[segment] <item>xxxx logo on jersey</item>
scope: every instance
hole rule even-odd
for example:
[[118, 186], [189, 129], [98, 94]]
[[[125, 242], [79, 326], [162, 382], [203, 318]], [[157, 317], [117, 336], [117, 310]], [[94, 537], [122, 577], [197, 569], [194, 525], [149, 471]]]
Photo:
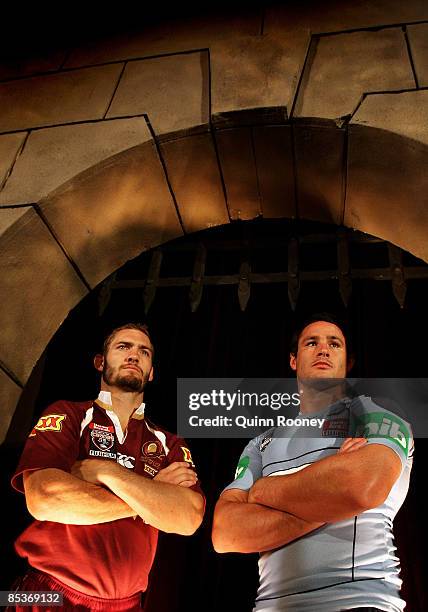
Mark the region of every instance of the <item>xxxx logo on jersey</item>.
[[30, 437], [35, 436], [37, 431], [53, 431], [60, 432], [62, 429], [62, 422], [66, 419], [66, 415], [50, 414], [52, 415], [46, 415], [41, 417], [33, 429], [29, 436]]
[[180, 447], [183, 452], [183, 457], [184, 461], [188, 463], [193, 467], [195, 467], [191, 454], [190, 450], [188, 448], [184, 447]]

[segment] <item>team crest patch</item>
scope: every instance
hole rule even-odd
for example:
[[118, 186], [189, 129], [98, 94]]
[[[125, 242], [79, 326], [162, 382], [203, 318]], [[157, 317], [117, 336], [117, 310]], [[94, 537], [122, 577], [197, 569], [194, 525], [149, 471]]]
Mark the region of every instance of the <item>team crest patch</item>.
[[195, 467], [191, 454], [191, 453], [189, 449], [185, 447], [180, 447], [183, 452], [183, 457], [184, 461], [188, 463], [193, 467]]
[[37, 431], [52, 431], [61, 432], [62, 428], [63, 421], [66, 419], [66, 415], [51, 414], [40, 417], [40, 418], [28, 437], [34, 437]]
[[144, 457], [148, 457], [155, 458], [165, 454], [163, 447], [160, 441], [156, 440], [154, 441], [149, 441], [144, 443], [142, 447], [142, 453]]
[[112, 426], [104, 426], [92, 422], [89, 426], [90, 430], [90, 447], [89, 454], [90, 456], [107, 458], [116, 459], [114, 427]]

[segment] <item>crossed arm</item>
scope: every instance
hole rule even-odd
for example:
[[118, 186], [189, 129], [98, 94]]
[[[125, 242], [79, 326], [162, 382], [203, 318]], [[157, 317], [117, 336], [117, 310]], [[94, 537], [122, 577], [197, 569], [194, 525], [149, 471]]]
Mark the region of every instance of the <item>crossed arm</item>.
[[134, 473], [113, 461], [97, 459], [87, 459], [75, 464], [71, 474], [55, 468], [48, 468], [24, 473], [24, 485], [27, 504], [30, 513], [39, 520], [46, 520], [69, 524], [84, 525], [101, 523], [138, 515], [147, 523], [163, 531], [188, 535], [194, 533], [201, 523], [204, 509], [204, 503], [201, 495], [189, 488], [196, 483], [197, 477], [187, 462], [176, 462], [161, 470], [152, 480]]
[[282, 546], [318, 528], [327, 522], [339, 521], [356, 515], [366, 510], [380, 505], [386, 498], [401, 470], [401, 461], [394, 451], [382, 445], [365, 445], [365, 439], [347, 439], [337, 454], [316, 462], [301, 470], [289, 475], [266, 477], [257, 480], [248, 493], [234, 488], [223, 493], [216, 506], [212, 535], [214, 547], [217, 552], [261, 552]]
[[349, 518], [380, 505], [384, 502], [401, 471], [401, 462], [398, 456], [392, 449], [380, 444], [372, 444], [360, 448], [354, 452], [337, 454], [313, 463], [304, 469], [289, 475], [259, 479], [249, 492], [249, 502], [258, 503], [294, 514], [307, 521], [335, 522]]

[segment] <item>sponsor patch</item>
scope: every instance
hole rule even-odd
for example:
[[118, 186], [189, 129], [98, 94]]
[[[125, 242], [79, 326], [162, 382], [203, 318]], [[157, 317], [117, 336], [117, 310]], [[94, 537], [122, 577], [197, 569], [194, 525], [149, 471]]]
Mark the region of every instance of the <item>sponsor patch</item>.
[[333, 417], [325, 419], [323, 424], [322, 431], [322, 437], [341, 437], [346, 438], [349, 434], [349, 418], [335, 418]]
[[183, 452], [183, 457], [184, 461], [188, 463], [193, 467], [195, 467], [195, 466], [192, 459], [191, 453], [189, 449], [185, 447], [180, 447]]
[[37, 431], [52, 431], [61, 432], [62, 428], [63, 421], [66, 419], [66, 415], [51, 414], [40, 417], [40, 418], [28, 437], [34, 437]]
[[135, 465], [135, 457], [130, 456], [117, 452], [117, 462], [121, 465], [129, 469], [134, 469]]
[[158, 470], [157, 470], [146, 464], [145, 463], [144, 470], [148, 474], [153, 477], [157, 475]]
[[89, 428], [92, 430], [96, 429], [94, 430], [109, 432], [114, 432], [114, 426], [106, 426], [97, 424], [97, 423], [92, 422], [89, 424]]
[[243, 477], [248, 467], [250, 462], [250, 458], [247, 456], [243, 456], [240, 460], [237, 466], [235, 474], [235, 480]]
[[404, 452], [405, 456], [408, 457], [410, 447], [411, 435], [409, 429], [403, 420], [391, 413], [379, 412], [372, 412], [358, 417], [356, 420], [356, 429], [355, 436], [369, 439], [380, 438], [386, 439], [391, 441]]
[[264, 438], [261, 443], [259, 448], [260, 452], [264, 452], [264, 451], [268, 445], [272, 442], [272, 438], [270, 437], [266, 438]]

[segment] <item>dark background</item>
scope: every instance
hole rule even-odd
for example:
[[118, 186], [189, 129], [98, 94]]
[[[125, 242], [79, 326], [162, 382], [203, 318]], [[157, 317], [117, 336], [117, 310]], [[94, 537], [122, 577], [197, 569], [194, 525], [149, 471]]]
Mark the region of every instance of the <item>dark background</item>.
[[[55, 399], [83, 400], [97, 396], [99, 381], [92, 364], [93, 355], [100, 348], [104, 332], [131, 319], [149, 323], [155, 345], [155, 380], [147, 390], [147, 414], [155, 423], [176, 431], [176, 377], [292, 377], [288, 362], [288, 343], [294, 322], [306, 313], [323, 310], [331, 310], [347, 314], [354, 334], [358, 362], [351, 375], [371, 377], [427, 377], [428, 327], [426, 321], [428, 306], [427, 280], [409, 281], [404, 309], [400, 309], [388, 281], [354, 281], [351, 299], [347, 309], [343, 307], [336, 280], [302, 283], [296, 314], [290, 308], [286, 284], [252, 285], [250, 301], [244, 313], [240, 311], [236, 285], [205, 287], [200, 306], [194, 314], [189, 310], [189, 287], [159, 288], [148, 315], [144, 315], [142, 289], [114, 290], [104, 314], [99, 315], [98, 287], [72, 311], [51, 342], [33, 373], [16, 413], [6, 442], [0, 449], [3, 479], [2, 581], [0, 589], [7, 589], [23, 567], [14, 554], [11, 543], [30, 521], [22, 496], [10, 489], [8, 482], [17, 462], [26, 436], [41, 410]], [[194, 537], [161, 536], [146, 601], [145, 612], [181, 612], [190, 608], [244, 612], [251, 610], [257, 586], [257, 555], [218, 555], [212, 549], [210, 534], [214, 504], [224, 486], [231, 481], [245, 440], [194, 439], [189, 441], [207, 499], [207, 510], [203, 525]], [[403, 568], [404, 598], [408, 600], [407, 612], [422, 612], [428, 610], [428, 598], [425, 583], [428, 567], [426, 556], [427, 532], [425, 524], [427, 507], [423, 480], [427, 465], [427, 440], [417, 440], [414, 465], [409, 495], [395, 522], [395, 532]], [[251, 230], [248, 250], [253, 270], [271, 272], [287, 270], [286, 250], [278, 244], [292, 232], [296, 235], [335, 230], [329, 226], [281, 221], [258, 221], [232, 224], [174, 241], [173, 245], [196, 244], [200, 240], [213, 240], [219, 244], [248, 238], [248, 226]], [[336, 245], [301, 246], [299, 259], [301, 269], [323, 270], [336, 268]], [[351, 246], [351, 264], [357, 267], [380, 267], [388, 264], [386, 243]], [[241, 254], [239, 250], [231, 251], [208, 249], [207, 274], [238, 273]], [[178, 253], [166, 248], [160, 276], [190, 276], [194, 257], [191, 252]], [[146, 252], [124, 266], [118, 274], [118, 279], [144, 278], [152, 254]], [[420, 261], [406, 254], [404, 263], [422, 265]], [[257, 246], [267, 239], [273, 245], [267, 250]]]

